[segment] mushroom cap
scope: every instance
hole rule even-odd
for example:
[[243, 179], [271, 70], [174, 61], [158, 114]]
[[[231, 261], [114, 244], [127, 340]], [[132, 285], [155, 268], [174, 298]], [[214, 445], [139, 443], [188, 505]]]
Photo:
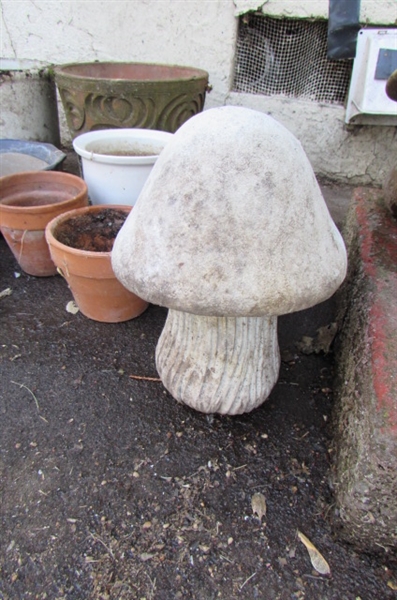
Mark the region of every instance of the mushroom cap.
[[346, 274], [347, 258], [343, 240], [330, 215], [308, 159], [299, 141], [283, 126], [271, 117], [257, 111], [239, 107], [226, 106], [205, 111], [188, 120], [175, 134], [160, 155], [133, 209], [116, 238], [112, 254], [113, 269], [123, 285], [148, 302], [199, 315], [220, 316], [244, 316], [279, 315], [310, 307], [330, 297], [342, 282]]

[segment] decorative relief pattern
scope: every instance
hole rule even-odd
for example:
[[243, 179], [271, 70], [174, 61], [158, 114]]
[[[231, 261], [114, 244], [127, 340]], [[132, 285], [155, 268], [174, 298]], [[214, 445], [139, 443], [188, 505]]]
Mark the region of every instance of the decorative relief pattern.
[[69, 128], [73, 137], [85, 132], [100, 129], [121, 127], [126, 128], [134, 128], [157, 129], [174, 133], [183, 123], [203, 109], [205, 98], [205, 92], [196, 94], [192, 96], [187, 94], [180, 94], [164, 105], [164, 99], [168, 99], [169, 95], [163, 94], [154, 95], [150, 97], [123, 96], [76, 92], [59, 87], [59, 91], [63, 104]]
[[79, 106], [79, 102], [76, 99], [76, 95], [69, 91], [65, 89], [60, 88], [59, 91], [64, 108], [67, 121], [69, 128], [71, 132], [79, 132], [83, 128], [85, 121], [85, 115], [84, 106]]
[[183, 94], [174, 99], [163, 108], [156, 119], [158, 128], [165, 131], [175, 132], [179, 127], [191, 117], [202, 111], [204, 104], [204, 94], [199, 94], [193, 99], [185, 94]]
[[103, 117], [107, 120], [114, 121], [121, 124], [128, 123], [135, 112], [131, 103], [124, 99], [118, 97], [95, 95], [92, 94], [87, 97], [85, 102], [86, 110], [91, 113], [93, 119], [99, 119]]

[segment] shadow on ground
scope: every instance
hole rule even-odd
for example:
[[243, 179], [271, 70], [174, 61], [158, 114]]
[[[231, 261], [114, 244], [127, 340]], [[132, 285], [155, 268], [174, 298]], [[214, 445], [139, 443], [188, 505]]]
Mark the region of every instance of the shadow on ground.
[[[301, 355], [294, 345], [305, 335], [313, 336], [317, 328], [333, 321], [333, 301], [279, 320], [279, 334], [283, 360], [279, 381], [267, 403], [247, 416], [209, 418], [176, 403], [159, 382], [129, 377], [157, 377], [154, 360], [155, 346], [166, 316], [166, 310], [152, 305], [140, 318], [121, 324], [102, 324], [65, 311], [71, 294], [60, 276], [41, 279], [22, 274], [4, 241], [0, 238], [0, 291], [10, 287], [13, 294], [0, 299], [0, 361], [1, 375], [0, 466], [2, 507], [0, 598], [19, 598], [84, 600], [119, 599], [251, 599], [363, 600], [395, 598], [396, 573], [392, 557], [376, 558], [358, 554], [335, 538], [330, 523], [335, 517], [331, 482], [330, 455], [333, 363], [331, 354]], [[313, 569], [306, 549], [297, 537], [297, 530], [305, 533], [330, 564], [331, 577], [320, 576]], [[266, 498], [267, 511], [261, 523], [252, 511], [251, 498], [258, 491]]]

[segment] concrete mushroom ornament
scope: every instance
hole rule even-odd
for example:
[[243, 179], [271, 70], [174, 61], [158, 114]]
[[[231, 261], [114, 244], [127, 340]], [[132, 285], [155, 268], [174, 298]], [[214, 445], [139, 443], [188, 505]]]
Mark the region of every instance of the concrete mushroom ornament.
[[239, 107], [221, 107], [208, 110], [191, 118], [178, 130], [162, 152], [133, 210], [116, 238], [112, 254], [112, 264], [116, 275], [126, 287], [145, 300], [169, 308], [167, 319], [156, 349], [156, 365], [164, 385], [175, 399], [203, 413], [238, 414], [251, 411], [266, 400], [278, 378], [280, 359], [277, 336], [277, 319], [279, 315], [305, 309], [329, 298], [341, 284], [346, 274], [347, 261], [344, 243], [329, 213], [312, 169], [299, 141], [283, 126], [271, 117], [259, 112]]

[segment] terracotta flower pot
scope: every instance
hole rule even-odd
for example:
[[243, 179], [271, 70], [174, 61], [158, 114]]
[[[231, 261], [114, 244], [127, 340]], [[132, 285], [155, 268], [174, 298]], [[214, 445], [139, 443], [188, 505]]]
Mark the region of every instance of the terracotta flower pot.
[[126, 321], [142, 314], [149, 304], [125, 288], [116, 278], [111, 265], [111, 249], [115, 237], [125, 218], [131, 210], [131, 206], [121, 205], [96, 205], [68, 212], [53, 219], [46, 227], [46, 238], [49, 245], [52, 258], [58, 268], [58, 272], [66, 279], [78, 307], [85, 316], [97, 321], [112, 323]]
[[45, 236], [45, 226], [56, 216], [72, 209], [88, 205], [88, 193], [86, 184], [82, 178], [67, 173], [52, 171], [36, 171], [14, 174], [0, 178], [0, 228], [7, 243], [23, 271], [33, 276], [50, 276], [56, 274], [56, 268], [51, 258]]
[[171, 65], [119, 62], [95, 62], [91, 63], [73, 63], [61, 65], [55, 68], [55, 78], [72, 138], [83, 133], [100, 129], [123, 128], [138, 128], [162, 130], [174, 133], [186, 120], [203, 110], [208, 83], [208, 73], [200, 69], [175, 65]]

